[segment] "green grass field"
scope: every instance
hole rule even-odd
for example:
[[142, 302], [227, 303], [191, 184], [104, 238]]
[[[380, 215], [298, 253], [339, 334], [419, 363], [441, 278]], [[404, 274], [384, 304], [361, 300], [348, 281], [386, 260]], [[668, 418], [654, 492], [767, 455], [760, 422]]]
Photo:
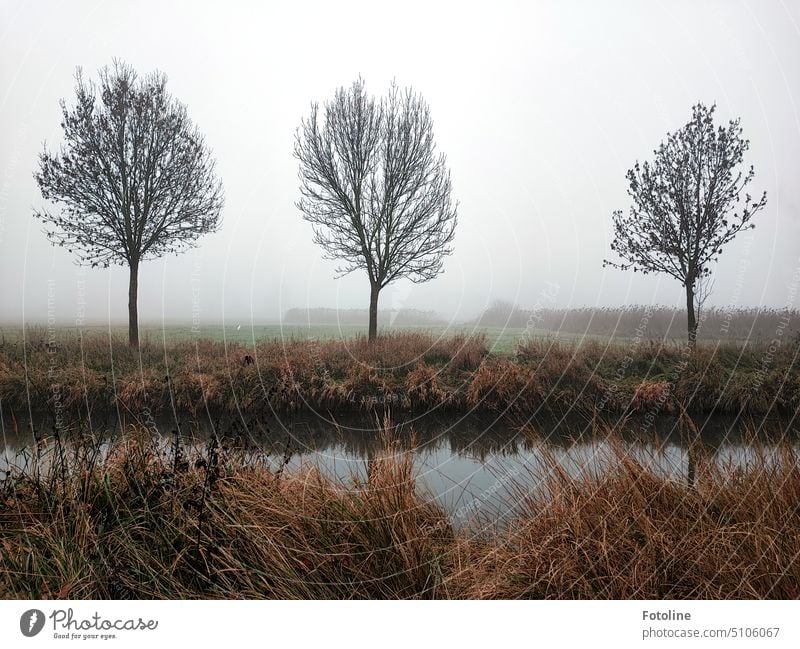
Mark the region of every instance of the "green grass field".
[[[195, 339], [225, 340], [245, 345], [264, 340], [322, 340], [348, 339], [367, 335], [367, 326], [347, 325], [315, 324], [307, 326], [299, 325], [285, 325], [277, 323], [250, 325], [246, 323], [236, 324], [201, 325], [197, 331], [191, 325], [143, 323], [140, 327], [140, 336], [143, 341], [170, 343]], [[445, 338], [457, 334], [485, 333], [490, 351], [495, 354], [504, 355], [512, 354], [520, 342], [536, 338], [557, 338], [564, 341], [597, 340], [606, 341], [608, 337], [590, 334], [558, 333], [543, 329], [533, 329], [472, 326], [461, 324], [388, 327], [379, 327], [379, 333], [411, 331], [428, 333], [437, 338]], [[127, 338], [127, 325], [89, 325], [81, 328], [84, 333], [93, 335], [110, 332], [114, 337]], [[5, 340], [12, 342], [20, 340], [24, 332], [21, 327], [13, 325], [0, 326], [0, 341]], [[47, 328], [41, 325], [33, 325], [27, 328], [29, 339], [34, 340], [50, 337]], [[55, 327], [55, 336], [62, 334], [74, 334], [77, 329], [70, 327]], [[620, 337], [615, 337], [618, 342], [625, 341]]]

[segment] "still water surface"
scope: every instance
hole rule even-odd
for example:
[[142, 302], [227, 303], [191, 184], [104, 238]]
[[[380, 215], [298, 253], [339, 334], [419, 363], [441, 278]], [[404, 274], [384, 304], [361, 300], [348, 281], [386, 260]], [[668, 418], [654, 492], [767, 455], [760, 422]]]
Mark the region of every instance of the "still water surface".
[[[543, 419], [521, 427], [486, 418], [469, 417], [446, 420], [424, 417], [394, 423], [393, 433], [399, 444], [397, 453], [413, 452], [417, 489], [423, 497], [433, 499], [446, 509], [456, 525], [489, 525], [508, 519], [520, 505], [523, 494], [542, 492], [545, 478], [555, 465], [572, 476], [589, 475], [599, 479], [608, 468], [613, 449], [599, 427], [587, 421]], [[277, 468], [289, 457], [287, 471], [309, 463], [345, 483], [366, 476], [368, 460], [380, 454], [384, 446], [374, 418], [342, 419], [299, 417], [269, 417], [256, 421], [163, 419], [150, 421], [149, 427], [166, 440], [173, 440], [176, 429], [183, 444], [202, 446], [215, 433], [230, 446], [246, 446], [267, 454], [268, 463]], [[800, 454], [793, 423], [773, 420], [746, 421], [735, 418], [713, 417], [696, 421], [706, 449], [715, 462], [740, 466], [755, 461], [757, 453], [752, 446], [753, 433], [768, 446], [783, 437], [789, 437]], [[665, 417], [649, 428], [641, 419], [617, 423], [624, 436], [626, 450], [659, 475], [685, 481], [689, 463], [685, 436], [675, 419]], [[0, 471], [23, 464], [33, 441], [30, 423], [3, 421], [0, 442]], [[73, 425], [71, 432], [113, 438], [131, 425], [124, 418], [111, 417]], [[34, 419], [38, 436], [51, 432], [53, 423], [42, 417]]]

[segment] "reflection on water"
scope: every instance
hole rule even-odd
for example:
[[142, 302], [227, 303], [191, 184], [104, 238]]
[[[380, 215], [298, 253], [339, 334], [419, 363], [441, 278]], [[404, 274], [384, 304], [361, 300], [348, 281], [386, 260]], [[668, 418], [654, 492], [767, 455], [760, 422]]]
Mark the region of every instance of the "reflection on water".
[[[604, 439], [604, 427], [588, 421], [543, 419], [518, 428], [493, 419], [470, 417], [445, 420], [426, 417], [393, 422], [392, 436], [399, 440], [400, 453], [413, 449], [419, 494], [436, 500], [448, 511], [456, 525], [490, 523], [511, 516], [524, 494], [543, 489], [543, 480], [555, 465], [570, 475], [602, 476], [612, 455], [610, 443]], [[203, 445], [214, 432], [231, 446], [252, 448], [268, 455], [268, 461], [279, 467], [288, 453], [290, 470], [309, 462], [328, 475], [349, 483], [353, 477], [366, 478], [367, 462], [385, 447], [377, 420], [363, 419], [336, 421], [309, 417], [190, 421], [185, 419], [137, 421], [111, 417], [84, 422], [73, 422], [63, 436], [82, 435], [112, 438], [134, 425], [143, 426], [168, 439], [177, 431], [184, 445]], [[675, 419], [663, 418], [649, 428], [639, 419], [615, 423], [626, 442], [626, 450], [658, 475], [685, 480], [688, 466], [687, 438]], [[787, 436], [796, 443], [794, 427], [778, 420], [748, 422], [734, 418], [713, 417], [697, 423], [705, 448], [717, 462], [743, 465], [755, 459], [749, 442], [755, 437], [768, 443]], [[2, 421], [0, 471], [23, 463], [33, 440], [52, 433], [52, 422], [41, 416], [32, 428], [29, 423]]]

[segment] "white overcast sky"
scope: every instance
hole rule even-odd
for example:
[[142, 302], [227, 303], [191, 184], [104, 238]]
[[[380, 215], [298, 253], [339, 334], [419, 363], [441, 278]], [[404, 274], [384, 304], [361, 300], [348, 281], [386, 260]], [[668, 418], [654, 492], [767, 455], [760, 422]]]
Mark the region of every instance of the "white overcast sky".
[[612, 210], [627, 208], [625, 172], [636, 160], [648, 159], [665, 134], [687, 122], [694, 102], [717, 103], [720, 120], [739, 116], [751, 146], [748, 161], [755, 166], [754, 193], [768, 192], [768, 208], [756, 217], [757, 226], [727, 248], [716, 270], [713, 304], [782, 306], [794, 299], [793, 276], [800, 265], [800, 3], [787, 1], [467, 3], [403, 2], [248, 3], [242, 2], [3, 2], [0, 26], [0, 322], [40, 321], [47, 316], [48, 289], [54, 296], [54, 315], [64, 325], [74, 321], [82, 295], [90, 321], [125, 321], [128, 273], [122, 268], [80, 271], [67, 251], [50, 247], [31, 212], [43, 204], [32, 175], [44, 140], [52, 147], [60, 140], [60, 98], [72, 99], [76, 65], [90, 77], [117, 56], [144, 73], [158, 68], [169, 76], [168, 88], [183, 103], [213, 149], [227, 197], [221, 229], [185, 255], [147, 262], [140, 272], [140, 317], [143, 322], [192, 318], [193, 289], [205, 322], [273, 319], [295, 306], [367, 307], [368, 283], [361, 273], [334, 280], [334, 263], [324, 261], [297, 209], [297, 165], [292, 154], [294, 132], [312, 100], [323, 101], [360, 74], [373, 94], [381, 94], [393, 78], [420, 91], [431, 106], [438, 147], [447, 154], [460, 211], [454, 251], [440, 277], [422, 286], [400, 281], [383, 292], [380, 306], [431, 309], [456, 320], [471, 317], [496, 298], [512, 300], [523, 306], [612, 306], [635, 303], [682, 304], [682, 289], [674, 279], [601, 268], [609, 250]]

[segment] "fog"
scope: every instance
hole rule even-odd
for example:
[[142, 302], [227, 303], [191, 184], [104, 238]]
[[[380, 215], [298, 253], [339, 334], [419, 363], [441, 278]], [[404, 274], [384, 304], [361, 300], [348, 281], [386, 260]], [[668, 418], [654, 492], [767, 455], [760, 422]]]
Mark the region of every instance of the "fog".
[[610, 253], [612, 211], [629, 207], [624, 172], [638, 160], [647, 160], [666, 133], [687, 123], [694, 102], [717, 103], [718, 120], [739, 117], [751, 147], [746, 161], [756, 167], [752, 193], [768, 192], [768, 207], [755, 216], [756, 229], [742, 234], [722, 252], [709, 302], [719, 306], [794, 306], [800, 255], [800, 4], [788, 2], [587, 2], [450, 4], [322, 2], [260, 7], [252, 3], [202, 3], [2, 2], [0, 53], [0, 322], [42, 322], [50, 313], [63, 325], [76, 320], [125, 322], [127, 314], [127, 269], [81, 269], [66, 250], [51, 247], [31, 213], [43, 203], [32, 175], [44, 140], [51, 149], [60, 141], [60, 98], [72, 102], [76, 65], [94, 80], [98, 69], [118, 56], [143, 74], [158, 68], [169, 76], [169, 91], [185, 105], [215, 154], [226, 197], [220, 231], [202, 238], [196, 250], [142, 264], [138, 307], [141, 322], [188, 321], [197, 307], [204, 322], [273, 321], [291, 307], [367, 308], [369, 289], [364, 272], [335, 279], [335, 262], [324, 260], [294, 202], [299, 198], [294, 133], [313, 100], [324, 101], [361, 74], [372, 94], [381, 95], [393, 79], [420, 92], [431, 106], [438, 148], [447, 154], [460, 214], [453, 251], [438, 278], [421, 286], [402, 280], [382, 291], [380, 307], [433, 310], [456, 321], [472, 317], [497, 298], [524, 306], [614, 306], [634, 303], [685, 304], [681, 285], [665, 275], [642, 276], [601, 266]]

